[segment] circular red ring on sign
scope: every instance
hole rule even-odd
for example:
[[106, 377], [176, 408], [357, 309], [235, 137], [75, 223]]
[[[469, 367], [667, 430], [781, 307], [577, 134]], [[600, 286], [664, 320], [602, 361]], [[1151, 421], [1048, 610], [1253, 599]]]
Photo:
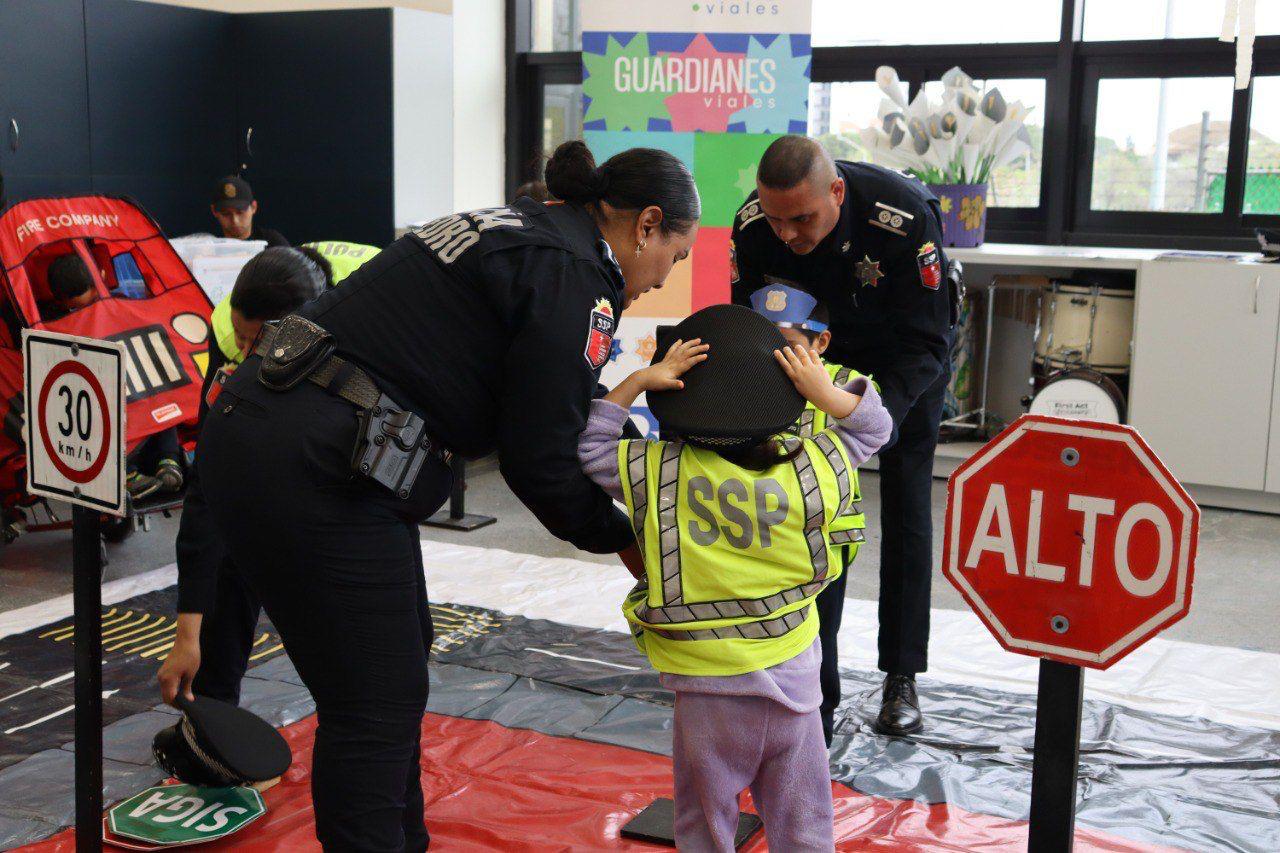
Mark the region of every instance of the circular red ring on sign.
[[[81, 362], [65, 361], [55, 367], [45, 379], [40, 392], [37, 410], [39, 429], [44, 448], [56, 470], [74, 483], [83, 484], [90, 482], [100, 473], [106, 463], [111, 434], [111, 421], [104, 392], [93, 373]], [[43, 418], [49, 394], [55, 381], [70, 372], [81, 377], [95, 394], [103, 420], [103, 434], [102, 443], [95, 462], [86, 469], [79, 471], [67, 465], [61, 460], [52, 443]]]

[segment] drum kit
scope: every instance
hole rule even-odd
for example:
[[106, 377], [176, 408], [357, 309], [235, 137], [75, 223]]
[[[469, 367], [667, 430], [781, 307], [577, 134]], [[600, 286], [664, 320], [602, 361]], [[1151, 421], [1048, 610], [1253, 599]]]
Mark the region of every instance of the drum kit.
[[1132, 353], [1134, 294], [1132, 290], [1072, 282], [1054, 281], [1041, 292], [1036, 337], [1032, 384], [1035, 393], [1023, 400], [1033, 414], [1121, 423], [1125, 418], [1126, 396]]

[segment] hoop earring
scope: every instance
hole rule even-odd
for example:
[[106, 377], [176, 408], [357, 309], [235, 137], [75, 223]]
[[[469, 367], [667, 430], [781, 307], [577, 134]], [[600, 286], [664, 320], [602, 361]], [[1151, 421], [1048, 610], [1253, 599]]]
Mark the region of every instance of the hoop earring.
[[635, 253], [636, 257], [640, 256], [643, 250], [647, 245], [646, 241], [641, 240], [636, 246]]

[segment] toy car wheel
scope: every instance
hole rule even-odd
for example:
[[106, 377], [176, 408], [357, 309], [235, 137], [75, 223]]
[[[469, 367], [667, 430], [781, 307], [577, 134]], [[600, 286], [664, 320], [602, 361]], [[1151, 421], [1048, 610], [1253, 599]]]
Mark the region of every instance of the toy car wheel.
[[101, 527], [102, 537], [105, 542], [112, 544], [118, 544], [124, 541], [132, 535], [135, 529], [135, 518], [131, 509], [125, 517], [108, 516], [104, 520]]

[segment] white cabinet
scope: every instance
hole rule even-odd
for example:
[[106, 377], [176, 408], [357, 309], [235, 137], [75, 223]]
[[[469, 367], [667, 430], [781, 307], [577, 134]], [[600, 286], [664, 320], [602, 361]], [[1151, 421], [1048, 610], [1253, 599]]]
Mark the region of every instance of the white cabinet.
[[1278, 330], [1280, 326], [1280, 269], [1268, 265], [1219, 262], [1177, 261], [1144, 261], [1138, 275], [1129, 419], [1175, 475], [1185, 483], [1253, 490], [1280, 490], [1280, 446], [1268, 450], [1274, 412], [1280, 415], [1280, 397], [1275, 380]]

